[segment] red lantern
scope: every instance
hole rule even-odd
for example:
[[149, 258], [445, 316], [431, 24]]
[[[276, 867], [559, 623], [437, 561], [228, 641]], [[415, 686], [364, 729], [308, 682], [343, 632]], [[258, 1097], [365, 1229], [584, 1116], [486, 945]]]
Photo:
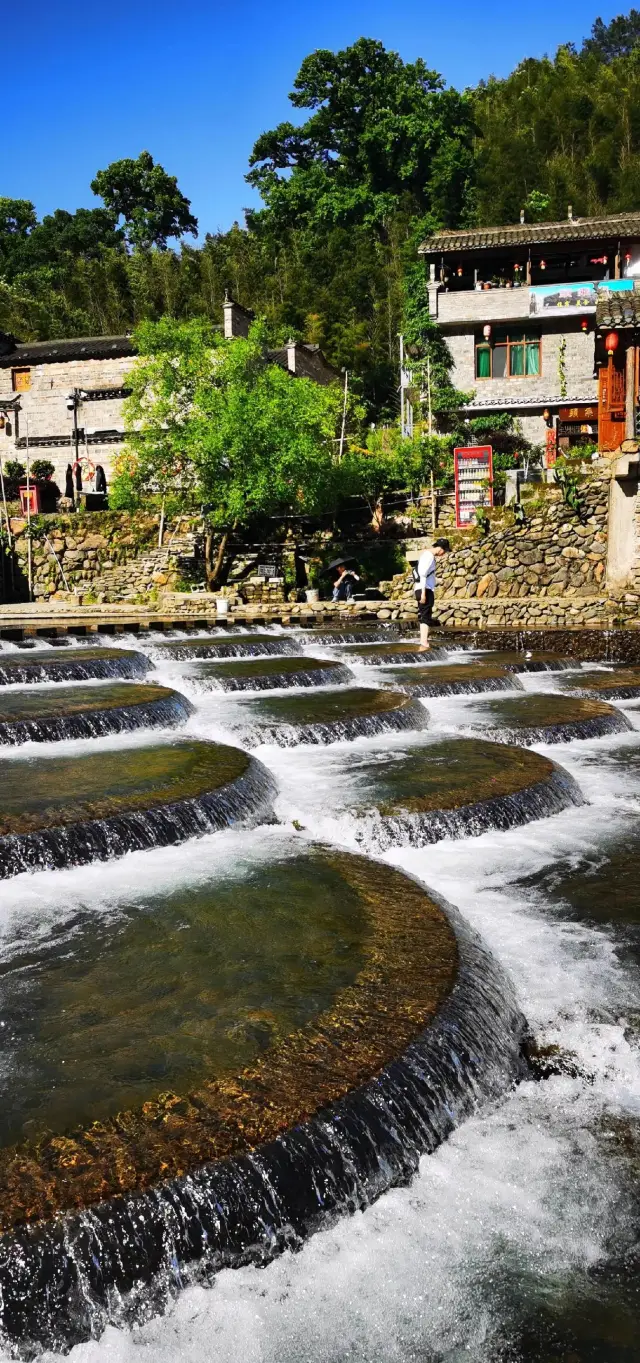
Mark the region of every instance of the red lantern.
[[618, 346], [619, 342], [619, 338], [617, 332], [609, 332], [605, 339], [605, 350], [611, 355], [614, 353]]
[[581, 328], [583, 332], [588, 332], [589, 328], [589, 322], [588, 318], [584, 317], [581, 320]]

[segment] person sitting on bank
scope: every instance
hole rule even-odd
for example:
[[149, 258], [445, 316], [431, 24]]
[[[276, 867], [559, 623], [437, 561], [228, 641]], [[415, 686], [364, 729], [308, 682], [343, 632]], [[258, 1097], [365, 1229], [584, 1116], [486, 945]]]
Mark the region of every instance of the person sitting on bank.
[[435, 596], [436, 578], [436, 559], [450, 552], [450, 542], [443, 537], [434, 541], [431, 549], [427, 549], [421, 554], [413, 571], [420, 632], [420, 640], [419, 651], [426, 651], [430, 648], [429, 637], [429, 628], [431, 624]]
[[355, 593], [355, 584], [361, 580], [358, 575], [352, 568], [348, 568], [345, 563], [340, 563], [336, 565], [338, 575], [333, 586], [332, 600], [335, 602], [351, 600]]

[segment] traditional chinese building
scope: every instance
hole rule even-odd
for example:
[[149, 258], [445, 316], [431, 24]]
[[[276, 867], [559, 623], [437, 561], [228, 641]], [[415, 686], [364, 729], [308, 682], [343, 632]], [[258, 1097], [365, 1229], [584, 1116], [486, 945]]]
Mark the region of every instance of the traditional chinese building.
[[465, 410], [472, 416], [507, 411], [520, 421], [524, 436], [534, 444], [545, 445], [552, 459], [558, 449], [596, 442], [603, 451], [617, 450], [625, 436], [634, 435], [638, 390], [638, 347], [640, 340], [640, 251], [640, 212], [593, 218], [575, 218], [570, 210], [566, 222], [527, 224], [438, 233], [420, 247], [428, 268], [427, 287], [431, 315], [445, 335], [454, 362], [452, 380], [456, 387], [472, 395]]
[[[113, 461], [126, 439], [122, 400], [127, 396], [127, 377], [137, 355], [131, 336], [79, 338], [21, 343], [0, 332], [0, 453], [3, 463], [16, 459], [24, 464], [28, 448], [31, 459], [44, 458], [55, 464], [54, 482], [64, 491], [67, 464], [80, 464], [83, 487], [90, 490], [94, 483], [93, 471], [100, 463], [109, 483]], [[269, 352], [269, 358], [295, 376], [304, 376], [324, 385], [338, 377], [317, 346], [291, 341], [284, 347]], [[247, 336], [253, 314], [229, 298], [224, 305], [224, 334], [226, 338]]]

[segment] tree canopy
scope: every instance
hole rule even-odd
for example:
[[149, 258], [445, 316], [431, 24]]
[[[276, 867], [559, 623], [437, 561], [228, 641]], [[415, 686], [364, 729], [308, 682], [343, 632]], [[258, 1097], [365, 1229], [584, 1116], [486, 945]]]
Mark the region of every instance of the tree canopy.
[[[135, 334], [140, 356], [129, 378], [132, 391], [125, 412], [131, 434], [112, 487], [112, 503], [132, 506], [154, 493], [175, 498], [184, 506], [205, 506], [210, 522], [222, 531], [262, 516], [316, 513], [334, 509], [341, 495], [343, 480], [338, 448], [344, 402], [339, 384], [321, 386], [307, 378], [296, 378], [269, 358], [263, 325], [253, 324], [248, 339], [225, 340], [204, 320], [179, 323], [166, 318], [158, 323], [143, 323]], [[353, 420], [358, 411], [352, 403], [348, 416]]]
[[430, 328], [416, 244], [433, 227], [516, 222], [523, 207], [528, 221], [564, 219], [570, 202], [576, 215], [621, 211], [640, 204], [640, 11], [632, 9], [607, 23], [597, 18], [580, 48], [567, 44], [542, 59], [525, 58], [505, 80], [489, 77], [472, 90], [457, 92], [422, 58], [409, 62], [367, 37], [335, 53], [323, 50], [306, 56], [292, 85], [292, 119], [261, 135], [252, 149], [248, 177], [262, 195], [262, 207], [225, 232], [209, 235], [200, 246], [187, 241], [198, 226], [178, 182], [147, 153], [114, 163], [97, 174], [92, 184], [103, 200], [102, 207], [56, 211], [40, 222], [29, 200], [0, 199], [0, 326], [24, 339], [128, 331], [147, 320], [219, 322], [225, 290], [265, 319], [272, 345], [292, 337], [320, 344], [336, 369], [347, 368], [373, 422], [389, 420], [398, 412], [398, 332], [404, 332], [418, 361], [430, 359], [438, 403], [455, 408], [457, 400], [446, 377], [447, 355]]
[[112, 163], [104, 170], [98, 172], [91, 184], [91, 188], [103, 201], [116, 220], [124, 219], [126, 240], [133, 246], [148, 249], [154, 246], [162, 250], [166, 249], [168, 239], [181, 237], [188, 233], [197, 237], [198, 221], [190, 212], [190, 202], [179, 190], [176, 177], [169, 175], [160, 164], [156, 164], [148, 151], [142, 151], [137, 159], [127, 158]]

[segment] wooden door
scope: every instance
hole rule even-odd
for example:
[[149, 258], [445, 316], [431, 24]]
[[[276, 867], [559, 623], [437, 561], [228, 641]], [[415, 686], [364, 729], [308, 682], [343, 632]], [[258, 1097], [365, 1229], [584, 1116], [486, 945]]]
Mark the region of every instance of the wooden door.
[[615, 451], [625, 438], [625, 374], [623, 353], [619, 360], [610, 357], [607, 365], [601, 368], [599, 374], [599, 402], [598, 441], [599, 449], [603, 451]]

